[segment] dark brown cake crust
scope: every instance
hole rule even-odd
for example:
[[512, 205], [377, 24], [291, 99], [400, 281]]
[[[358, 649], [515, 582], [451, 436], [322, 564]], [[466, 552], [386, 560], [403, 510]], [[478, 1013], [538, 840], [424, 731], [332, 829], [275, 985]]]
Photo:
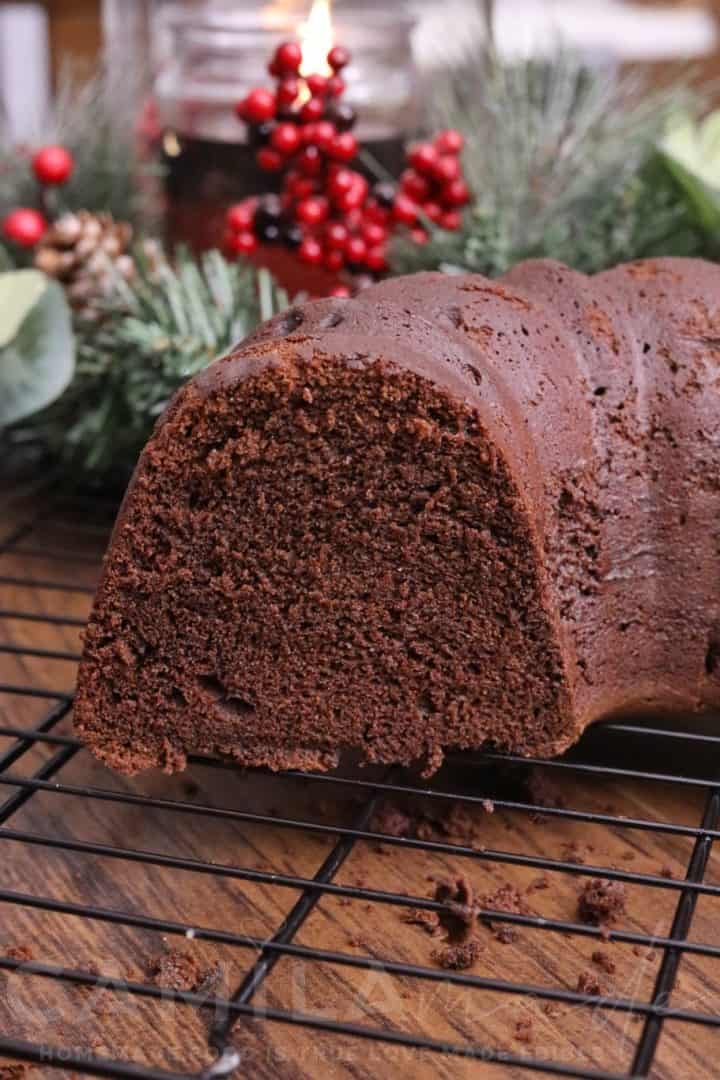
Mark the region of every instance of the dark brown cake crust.
[[494, 745], [529, 754], [557, 754], [601, 715], [652, 707], [720, 705], [720, 319], [717, 308], [720, 268], [689, 260], [662, 260], [625, 267], [591, 280], [553, 263], [526, 263], [498, 284], [481, 278], [422, 275], [389, 281], [350, 301], [314, 302], [279, 317], [180, 391], [144, 452], [117, 524], [88, 631], [76, 702], [76, 726], [98, 757], [126, 772], [149, 767], [182, 768], [188, 752], [227, 754], [253, 766], [329, 768], [345, 748], [359, 749], [369, 761], [440, 763], [444, 748]]

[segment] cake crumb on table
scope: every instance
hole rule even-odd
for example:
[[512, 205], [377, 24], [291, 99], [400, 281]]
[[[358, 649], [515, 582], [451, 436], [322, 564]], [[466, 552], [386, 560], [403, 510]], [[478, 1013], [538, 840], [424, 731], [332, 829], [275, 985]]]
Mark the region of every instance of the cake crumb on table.
[[614, 960], [606, 953], [601, 950], [595, 950], [592, 954], [591, 961], [608, 974], [614, 974], [616, 970], [616, 965]]
[[471, 938], [463, 942], [456, 944], [449, 944], [439, 949], [434, 950], [432, 954], [434, 960], [442, 967], [449, 970], [462, 970], [471, 967], [483, 951], [483, 946], [477, 938]]
[[444, 905], [445, 910], [438, 912], [439, 923], [447, 931], [449, 942], [462, 942], [468, 938], [476, 919], [477, 907], [472, 886], [467, 878], [461, 876], [451, 880], [441, 880], [437, 882], [434, 897], [436, 901]]
[[601, 995], [603, 992], [603, 987], [597, 973], [586, 970], [579, 973], [577, 981], [577, 992], [592, 995]]
[[531, 1043], [533, 1040], [533, 1027], [532, 1020], [528, 1018], [519, 1019], [515, 1024], [514, 1039], [519, 1042], [526, 1043]]
[[626, 908], [626, 891], [625, 886], [622, 882], [603, 878], [591, 878], [586, 881], [578, 898], [578, 914], [582, 922], [598, 925], [606, 924], [614, 921]]
[[406, 924], [419, 926], [427, 933], [431, 935], [437, 935], [441, 930], [440, 920], [438, 913], [434, 911], [417, 908], [411, 908], [404, 911], [401, 915], [401, 920]]

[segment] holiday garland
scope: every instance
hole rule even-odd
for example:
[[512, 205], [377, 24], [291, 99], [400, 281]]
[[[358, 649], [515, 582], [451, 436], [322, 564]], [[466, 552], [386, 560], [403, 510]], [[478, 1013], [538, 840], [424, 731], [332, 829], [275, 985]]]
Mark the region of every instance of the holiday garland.
[[[123, 97], [102, 78], [65, 94], [46, 144], [19, 151], [0, 138], [0, 206], [6, 243], [0, 247], [0, 269], [34, 265], [62, 285], [72, 312], [76, 366], [65, 391], [48, 405], [4, 431], [12, 447], [38, 447], [66, 465], [68, 477], [125, 480], [155, 420], [176, 388], [288, 301], [266, 273], [249, 266], [244, 259], [260, 241], [283, 243], [298, 259], [345, 275], [333, 290], [343, 296], [379, 275], [422, 269], [500, 273], [523, 257], [555, 257], [587, 272], [651, 254], [719, 256], [720, 252], [720, 163], [717, 113], [698, 123], [699, 106], [683, 88], [649, 93], [636, 82], [560, 54], [550, 62], [501, 63], [495, 57], [475, 58], [432, 87], [434, 138], [411, 147], [403, 176], [372, 181], [358, 164], [352, 112], [342, 99], [345, 50], [333, 50], [330, 76], [300, 78], [297, 46], [287, 43], [270, 61], [275, 88], [257, 88], [238, 106], [263, 166], [282, 173], [282, 193], [239, 204], [228, 211], [225, 250], [197, 258], [184, 251], [171, 254], [147, 235], [155, 198], [149, 180], [155, 168], [138, 149], [137, 133], [118, 103]], [[14, 366], [0, 362], [0, 394], [16, 369], [26, 382], [47, 369], [32, 356], [23, 357], [20, 345], [33, 340], [25, 325], [5, 331]], [[51, 400], [50, 384], [27, 397], [38, 406]], [[13, 293], [18, 283], [0, 278], [0, 288]]]

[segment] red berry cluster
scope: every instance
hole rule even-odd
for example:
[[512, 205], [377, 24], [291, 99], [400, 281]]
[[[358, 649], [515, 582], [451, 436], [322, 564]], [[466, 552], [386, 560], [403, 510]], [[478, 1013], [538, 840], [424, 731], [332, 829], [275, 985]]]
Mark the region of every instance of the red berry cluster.
[[335, 274], [348, 269], [353, 275], [379, 275], [387, 268], [386, 249], [390, 234], [400, 227], [410, 227], [417, 242], [427, 239], [427, 227], [460, 228], [460, 208], [470, 200], [469, 190], [463, 178], [459, 157], [464, 137], [455, 130], [442, 131], [431, 143], [420, 144], [411, 149], [400, 184], [380, 182], [373, 185], [352, 165], [358, 153], [358, 142], [352, 131], [357, 116], [342, 99], [346, 86], [339, 72], [351, 61], [347, 48], [334, 46], [326, 57], [333, 75], [312, 74], [303, 79], [299, 74], [303, 54], [297, 42], [286, 42], [278, 47], [268, 68], [277, 81], [275, 90], [254, 88], [237, 107], [238, 116], [248, 125], [250, 143], [256, 147], [256, 160], [263, 170], [282, 173], [281, 194], [248, 199], [231, 207], [227, 214], [226, 250], [232, 255], [249, 255], [261, 243], [285, 243], [304, 263], [320, 266]]
[[351, 61], [348, 49], [335, 45], [326, 57], [333, 75], [312, 74], [303, 79], [298, 75], [302, 59], [301, 47], [293, 41], [279, 46], [268, 68], [277, 81], [275, 92], [260, 87], [251, 91], [236, 109], [248, 126], [251, 143], [256, 146], [256, 160], [263, 170], [284, 173], [280, 196], [271, 195], [238, 203], [228, 210], [226, 248], [233, 254], [250, 254], [259, 243], [281, 242], [296, 250], [299, 258], [307, 264], [322, 266], [335, 274], [346, 267], [354, 271], [378, 273], [386, 267], [385, 245], [391, 221], [390, 212], [371, 197], [367, 178], [350, 166], [358, 153], [358, 142], [352, 130], [357, 119], [352, 108], [341, 100], [346, 86], [339, 72]]
[[[47, 220], [41, 212], [32, 208], [20, 207], [10, 212], [2, 221], [2, 231], [5, 238], [22, 247], [33, 248], [42, 238], [47, 228]], [[70, 178], [74, 169], [74, 158], [63, 146], [46, 146], [37, 151], [32, 158], [32, 166], [37, 180], [44, 187], [58, 186], [66, 183]]]
[[439, 132], [432, 142], [419, 143], [411, 148], [407, 156], [408, 165], [400, 179], [400, 188], [393, 206], [394, 219], [414, 229], [413, 236], [419, 243], [428, 238], [425, 226], [429, 223], [446, 230], [458, 230], [462, 223], [460, 210], [470, 201], [470, 192], [463, 176], [460, 156], [464, 143], [463, 135], [454, 128]]

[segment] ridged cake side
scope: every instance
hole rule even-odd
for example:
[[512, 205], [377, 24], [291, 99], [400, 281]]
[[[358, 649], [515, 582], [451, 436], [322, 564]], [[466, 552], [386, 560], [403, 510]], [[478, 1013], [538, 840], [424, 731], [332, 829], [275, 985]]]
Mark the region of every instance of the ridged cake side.
[[428, 274], [385, 282], [353, 300], [309, 303], [274, 320], [180, 391], [144, 452], [117, 524], [88, 630], [76, 701], [76, 727], [96, 754], [117, 769], [182, 768], [188, 752], [228, 754], [249, 765], [328, 768], [349, 748], [371, 761], [440, 763], [444, 748], [494, 745], [529, 754], [557, 754], [598, 717], [638, 707], [720, 705], [718, 606], [720, 602], [720, 452], [715, 293], [720, 270], [689, 261], [663, 259], [588, 279], [554, 263], [525, 263], [502, 281]]

